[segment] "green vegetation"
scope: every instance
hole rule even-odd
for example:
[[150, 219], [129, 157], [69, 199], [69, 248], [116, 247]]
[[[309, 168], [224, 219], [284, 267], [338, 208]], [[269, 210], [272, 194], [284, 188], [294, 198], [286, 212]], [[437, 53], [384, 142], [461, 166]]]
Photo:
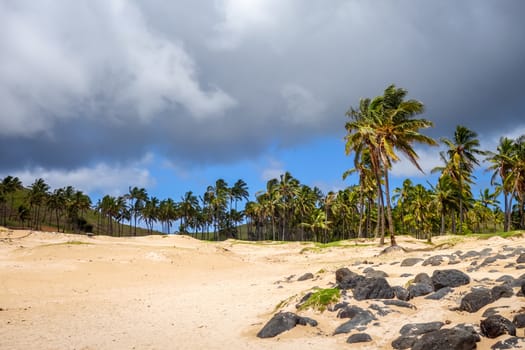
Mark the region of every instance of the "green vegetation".
[[[407, 91], [391, 84], [378, 97], [361, 99], [358, 106], [347, 111], [345, 152], [354, 157], [353, 167], [343, 174], [343, 178], [356, 173], [356, 182], [341, 190], [324, 193], [318, 188], [303, 184], [289, 172], [269, 180], [263, 190], [257, 192], [250, 202], [247, 184], [241, 178], [230, 186], [224, 179], [218, 179], [201, 194], [188, 191], [177, 200], [170, 198], [160, 199], [150, 195], [145, 188], [129, 187], [129, 192], [118, 196], [105, 195], [94, 204], [87, 195], [71, 186], [53, 189], [42, 179], [37, 179], [26, 188], [17, 177], [7, 176], [0, 183], [0, 224], [5, 226], [79, 233], [90, 233], [117, 236], [132, 236], [157, 233], [153, 229], [160, 226], [163, 233], [177, 232], [205, 240], [233, 239], [278, 244], [289, 241], [315, 242], [314, 247], [306, 246], [303, 251], [320, 251], [325, 248], [350, 246], [342, 240], [379, 238], [383, 244], [387, 232], [390, 237], [390, 244], [396, 245], [396, 235], [403, 234], [432, 243], [432, 237], [449, 233], [460, 235], [482, 234], [503, 231], [502, 238], [512, 234], [508, 231], [525, 229], [525, 134], [515, 139], [502, 138], [495, 152], [481, 150], [477, 133], [464, 126], [457, 126], [451, 138], [441, 137], [439, 141], [445, 150], [440, 153], [443, 164], [432, 170], [440, 176], [435, 184], [415, 184], [407, 178], [399, 188], [390, 189], [389, 172], [402, 155], [420, 169], [414, 147], [419, 144], [436, 145], [437, 141], [422, 134], [421, 130], [431, 127], [432, 122], [417, 117], [425, 110], [422, 102], [407, 98]], [[475, 183], [474, 171], [485, 160], [492, 175], [492, 187], [473, 194], [472, 187]], [[503, 211], [497, 199], [503, 197]]]
[[339, 302], [340, 296], [340, 289], [336, 288], [329, 288], [327, 289], [319, 289], [312, 293], [312, 294], [304, 303], [300, 305], [299, 310], [304, 310], [310, 308], [317, 310], [322, 312], [325, 311], [328, 305]]

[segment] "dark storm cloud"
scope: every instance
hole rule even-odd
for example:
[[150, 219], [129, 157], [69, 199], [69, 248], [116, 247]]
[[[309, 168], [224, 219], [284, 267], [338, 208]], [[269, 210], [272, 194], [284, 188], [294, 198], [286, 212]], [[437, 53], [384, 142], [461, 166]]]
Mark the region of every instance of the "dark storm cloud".
[[430, 133], [435, 136], [450, 136], [456, 124], [464, 124], [487, 136], [524, 125], [525, 47], [523, 43], [525, 3], [521, 1], [420, 1], [373, 1], [283, 1], [271, 0], [166, 2], [157, 0], [145, 2], [99, 1], [0, 2], [0, 115], [0, 170], [8, 171], [29, 167], [72, 169], [92, 164], [132, 161], [153, 150], [177, 162], [220, 163], [259, 155], [271, 144], [291, 145], [319, 136], [342, 137], [346, 110], [358, 104], [359, 98], [378, 95], [390, 82], [406, 88], [412, 97], [423, 101], [427, 108], [426, 117], [434, 121], [436, 127]]

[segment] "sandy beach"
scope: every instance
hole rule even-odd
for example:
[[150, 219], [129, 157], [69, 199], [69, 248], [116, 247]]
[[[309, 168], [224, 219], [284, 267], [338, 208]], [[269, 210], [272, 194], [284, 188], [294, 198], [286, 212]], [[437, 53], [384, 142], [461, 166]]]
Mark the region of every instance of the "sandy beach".
[[[298, 326], [273, 338], [261, 339], [255, 335], [278, 310], [298, 312], [294, 306], [301, 296], [314, 287], [326, 288], [335, 286], [335, 270], [344, 266], [360, 274], [366, 266], [386, 272], [389, 285], [406, 285], [410, 278], [405, 275], [450, 268], [467, 271], [473, 259], [465, 259], [448, 266], [446, 258], [441, 266], [417, 264], [411, 267], [403, 267], [398, 263], [409, 257], [429, 258], [434, 255], [491, 248], [493, 254], [524, 246], [524, 238], [457, 239], [451, 235], [434, 239], [436, 250], [428, 250], [426, 243], [407, 237], [399, 237], [399, 244], [414, 251], [382, 255], [376, 241], [344, 242], [340, 246], [321, 249], [310, 243], [244, 242], [230, 240], [216, 243], [204, 242], [183, 235], [116, 238], [0, 229], [0, 349], [310, 349], [345, 349], [351, 347], [346, 341], [348, 334], [332, 335], [335, 328], [344, 321], [335, 317], [331, 311], [304, 310], [299, 313], [319, 321], [318, 327]], [[489, 307], [502, 307], [501, 314], [510, 319], [524, 307], [523, 297], [502, 298], [475, 313], [449, 310], [459, 305], [460, 297], [481, 281], [494, 281], [503, 274], [519, 277], [524, 272], [509, 266], [517, 257], [507, 257], [467, 273], [472, 279], [471, 284], [457, 288], [440, 302], [417, 297], [409, 301], [417, 308], [396, 308], [365, 330], [374, 340], [358, 346], [362, 349], [390, 349], [392, 340], [399, 336], [399, 330], [405, 323], [442, 321], [452, 325], [465, 322], [479, 325], [482, 313]], [[506, 336], [495, 339], [482, 338], [477, 347], [483, 349]], [[366, 308], [376, 301], [358, 301], [352, 303]], [[309, 271], [315, 278], [299, 281], [299, 277]], [[518, 336], [524, 336], [523, 329], [518, 329]], [[283, 308], [275, 308], [285, 300]]]

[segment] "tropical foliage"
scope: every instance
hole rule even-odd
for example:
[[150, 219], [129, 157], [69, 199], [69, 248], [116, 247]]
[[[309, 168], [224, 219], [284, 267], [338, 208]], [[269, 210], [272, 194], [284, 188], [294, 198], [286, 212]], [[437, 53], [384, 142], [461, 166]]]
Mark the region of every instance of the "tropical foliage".
[[[431, 127], [431, 121], [415, 117], [425, 110], [422, 102], [407, 98], [407, 91], [391, 84], [379, 97], [361, 99], [357, 108], [349, 108], [346, 126], [346, 154], [353, 156], [353, 166], [343, 174], [343, 179], [356, 174], [356, 183], [340, 190], [324, 193], [318, 188], [304, 184], [289, 172], [267, 181], [266, 187], [250, 196], [246, 182], [240, 179], [231, 186], [223, 179], [218, 179], [200, 195], [188, 190], [178, 201], [171, 198], [161, 199], [149, 194], [145, 188], [129, 187], [128, 192], [119, 196], [105, 195], [93, 203], [87, 194], [70, 186], [53, 189], [42, 179], [37, 179], [25, 188], [18, 177], [7, 176], [0, 183], [0, 225], [35, 228], [47, 228], [61, 232], [87, 232], [117, 236], [162, 233], [182, 233], [209, 240], [232, 238], [255, 240], [289, 240], [327, 242], [352, 238], [377, 238], [384, 244], [385, 233], [389, 233], [391, 246], [396, 244], [396, 234], [406, 234], [431, 241], [433, 236], [447, 233], [460, 234], [525, 228], [525, 135], [514, 139], [502, 137], [495, 151], [482, 151], [477, 133], [464, 126], [457, 126], [451, 138], [440, 138], [442, 164], [431, 171], [438, 175], [436, 183], [416, 184], [407, 178], [401, 186], [391, 190], [389, 175], [394, 164], [404, 157], [420, 170], [419, 159], [414, 147], [418, 144], [437, 145], [435, 140], [422, 134], [421, 130]], [[491, 187], [473, 194], [474, 171], [483, 161], [487, 162], [487, 169], [492, 175]]]

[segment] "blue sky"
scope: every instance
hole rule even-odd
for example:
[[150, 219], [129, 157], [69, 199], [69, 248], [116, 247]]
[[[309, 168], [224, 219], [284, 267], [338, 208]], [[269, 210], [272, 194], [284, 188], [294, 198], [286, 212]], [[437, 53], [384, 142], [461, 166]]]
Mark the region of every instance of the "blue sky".
[[[95, 199], [103, 194], [125, 194], [130, 186], [145, 187], [151, 195], [178, 200], [188, 189], [199, 195], [220, 177], [232, 184], [239, 178], [247, 182], [252, 195], [265, 187], [266, 180], [288, 171], [303, 183], [329, 191], [355, 183], [352, 179], [343, 182], [340, 175], [352, 165], [352, 158], [344, 155], [343, 135], [347, 108], [358, 105], [360, 98], [379, 96], [391, 82], [409, 91], [409, 97], [423, 101], [427, 109], [422, 116], [434, 122], [435, 127], [426, 131], [431, 137], [451, 137], [458, 123], [477, 131], [484, 149], [494, 149], [500, 136], [516, 137], [525, 133], [525, 72], [524, 20], [525, 2], [514, 0], [501, 3], [487, 0], [453, 1], [321, 1], [277, 0], [123, 1], [119, 0], [0, 1], [0, 74], [0, 176], [18, 175], [26, 185], [41, 176], [54, 188], [71, 185], [90, 194]], [[416, 182], [431, 182], [405, 161], [393, 167], [393, 188], [408, 176]], [[417, 148], [425, 171], [439, 164], [438, 149]], [[479, 170], [479, 188], [488, 187], [487, 174]]]

